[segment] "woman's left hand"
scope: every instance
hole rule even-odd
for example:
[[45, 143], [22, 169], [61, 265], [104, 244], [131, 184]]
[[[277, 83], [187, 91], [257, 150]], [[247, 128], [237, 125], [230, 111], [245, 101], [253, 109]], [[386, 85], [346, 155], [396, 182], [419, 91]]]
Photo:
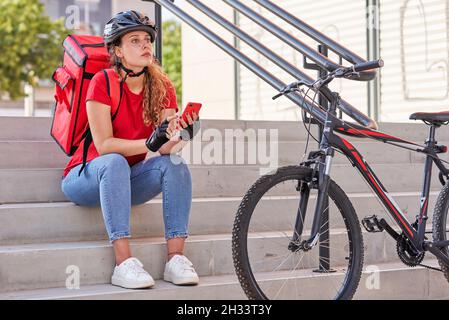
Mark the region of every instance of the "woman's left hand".
[[198, 113], [192, 112], [192, 118], [189, 113], [186, 116], [188, 123], [186, 123], [182, 117], [178, 120], [178, 127], [182, 128], [181, 135], [181, 139], [185, 141], [191, 140], [196, 135], [199, 130], [200, 126], [199, 117]]

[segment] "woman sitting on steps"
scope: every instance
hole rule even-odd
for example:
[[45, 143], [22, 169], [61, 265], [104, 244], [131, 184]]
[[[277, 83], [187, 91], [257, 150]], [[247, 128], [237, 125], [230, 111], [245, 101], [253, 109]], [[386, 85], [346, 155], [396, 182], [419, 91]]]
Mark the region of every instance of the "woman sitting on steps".
[[[78, 205], [87, 206], [101, 206], [103, 216], [109, 239], [113, 246], [116, 264], [111, 281], [113, 285], [129, 288], [142, 288], [154, 286], [154, 281], [150, 274], [145, 271], [141, 262], [131, 254], [129, 242], [131, 206], [145, 203], [162, 192], [163, 198], [163, 215], [167, 245], [167, 262], [165, 266], [164, 279], [178, 285], [199, 283], [199, 279], [191, 263], [183, 254], [185, 240], [188, 235], [188, 224], [192, 198], [191, 174], [184, 160], [175, 154], [194, 136], [198, 128], [197, 113], [186, 123], [177, 117], [176, 95], [172, 83], [153, 57], [152, 46], [156, 36], [155, 26], [148, 18], [134, 11], [127, 11], [116, 14], [105, 26], [104, 38], [110, 54], [113, 65], [120, 79], [124, 80], [122, 97], [118, 114], [114, 121], [111, 121], [111, 99], [107, 92], [106, 78], [103, 72], [96, 73], [89, 86], [86, 105], [89, 125], [92, 133], [93, 143], [89, 146], [86, 166], [79, 176], [79, 170], [82, 166], [83, 144], [78, 148], [65, 169], [62, 184], [62, 190], [66, 197]], [[159, 151], [160, 156], [147, 157], [149, 150]], [[181, 138], [173, 138], [178, 131], [182, 127]]]

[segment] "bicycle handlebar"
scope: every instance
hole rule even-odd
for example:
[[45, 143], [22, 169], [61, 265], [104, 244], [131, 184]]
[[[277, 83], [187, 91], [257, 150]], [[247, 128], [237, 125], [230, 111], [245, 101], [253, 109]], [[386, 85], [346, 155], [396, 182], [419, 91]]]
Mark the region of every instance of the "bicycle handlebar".
[[[284, 88], [280, 93], [273, 97], [273, 101], [274, 100], [285, 94], [289, 93], [293, 91], [297, 91], [301, 85], [305, 85], [310, 88], [314, 88], [316, 90], [320, 90], [322, 87], [327, 85], [336, 78], [345, 78], [349, 79], [353, 76], [359, 72], [380, 68], [384, 66], [384, 61], [381, 59], [378, 60], [370, 61], [353, 65], [354, 66], [339, 68], [329, 73], [322, 78], [318, 79], [315, 83], [307, 83], [303, 81], [294, 82]], [[377, 129], [378, 127], [376, 122], [372, 119], [352, 107], [350, 109], [342, 108], [343, 112], [344, 112], [356, 121], [360, 123], [364, 123], [368, 122], [368, 124], [363, 124], [367, 127], [371, 129]]]
[[357, 64], [352, 67], [351, 67], [355, 72], [359, 72], [368, 70], [380, 68], [384, 66], [384, 61], [381, 59], [378, 60], [370, 61], [362, 63]]
[[324, 86], [329, 84], [331, 82], [336, 78], [345, 78], [350, 80], [360, 72], [373, 69], [384, 67], [384, 63], [382, 59], [378, 60], [370, 61], [354, 65], [349, 67], [345, 67], [339, 68], [334, 71], [329, 73], [323, 77], [317, 80], [313, 85], [317, 90]]

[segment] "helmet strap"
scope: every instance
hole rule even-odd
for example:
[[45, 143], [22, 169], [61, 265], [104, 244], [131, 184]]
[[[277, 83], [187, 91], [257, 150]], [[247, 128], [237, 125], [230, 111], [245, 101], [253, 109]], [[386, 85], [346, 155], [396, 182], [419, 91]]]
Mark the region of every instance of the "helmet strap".
[[125, 71], [126, 74], [125, 79], [129, 76], [130, 77], [138, 77], [147, 72], [148, 71], [148, 67], [144, 67], [140, 72], [136, 73], [134, 73], [134, 71], [125, 67], [122, 63], [118, 63], [119, 68], [120, 68]]

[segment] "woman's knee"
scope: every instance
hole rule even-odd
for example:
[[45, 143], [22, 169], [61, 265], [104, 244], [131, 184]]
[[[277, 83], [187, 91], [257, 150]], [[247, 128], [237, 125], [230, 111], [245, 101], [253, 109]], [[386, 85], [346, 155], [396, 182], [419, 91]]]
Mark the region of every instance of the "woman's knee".
[[165, 156], [161, 156], [161, 158], [163, 169], [163, 173], [167, 174], [167, 173], [179, 176], [184, 178], [185, 179], [190, 180], [191, 178], [190, 174], [190, 170], [184, 159], [181, 156], [177, 155], [163, 155]]
[[98, 206], [100, 203], [98, 185], [95, 178], [95, 180], [87, 178], [84, 176], [78, 177], [77, 171], [76, 173], [64, 178], [61, 183], [61, 189], [67, 199], [71, 201], [77, 205], [90, 206]]
[[99, 160], [102, 161], [103, 165], [100, 171], [101, 175], [107, 172], [110, 172], [118, 175], [122, 173], [129, 175], [130, 173], [130, 167], [127, 160], [123, 155], [116, 153], [109, 153], [111, 154], [102, 155]]
[[178, 168], [184, 170], [188, 169], [188, 167], [184, 159], [180, 156], [175, 154], [170, 154], [172, 155], [164, 155], [160, 156], [160, 162], [161, 160], [163, 166], [169, 168]]

